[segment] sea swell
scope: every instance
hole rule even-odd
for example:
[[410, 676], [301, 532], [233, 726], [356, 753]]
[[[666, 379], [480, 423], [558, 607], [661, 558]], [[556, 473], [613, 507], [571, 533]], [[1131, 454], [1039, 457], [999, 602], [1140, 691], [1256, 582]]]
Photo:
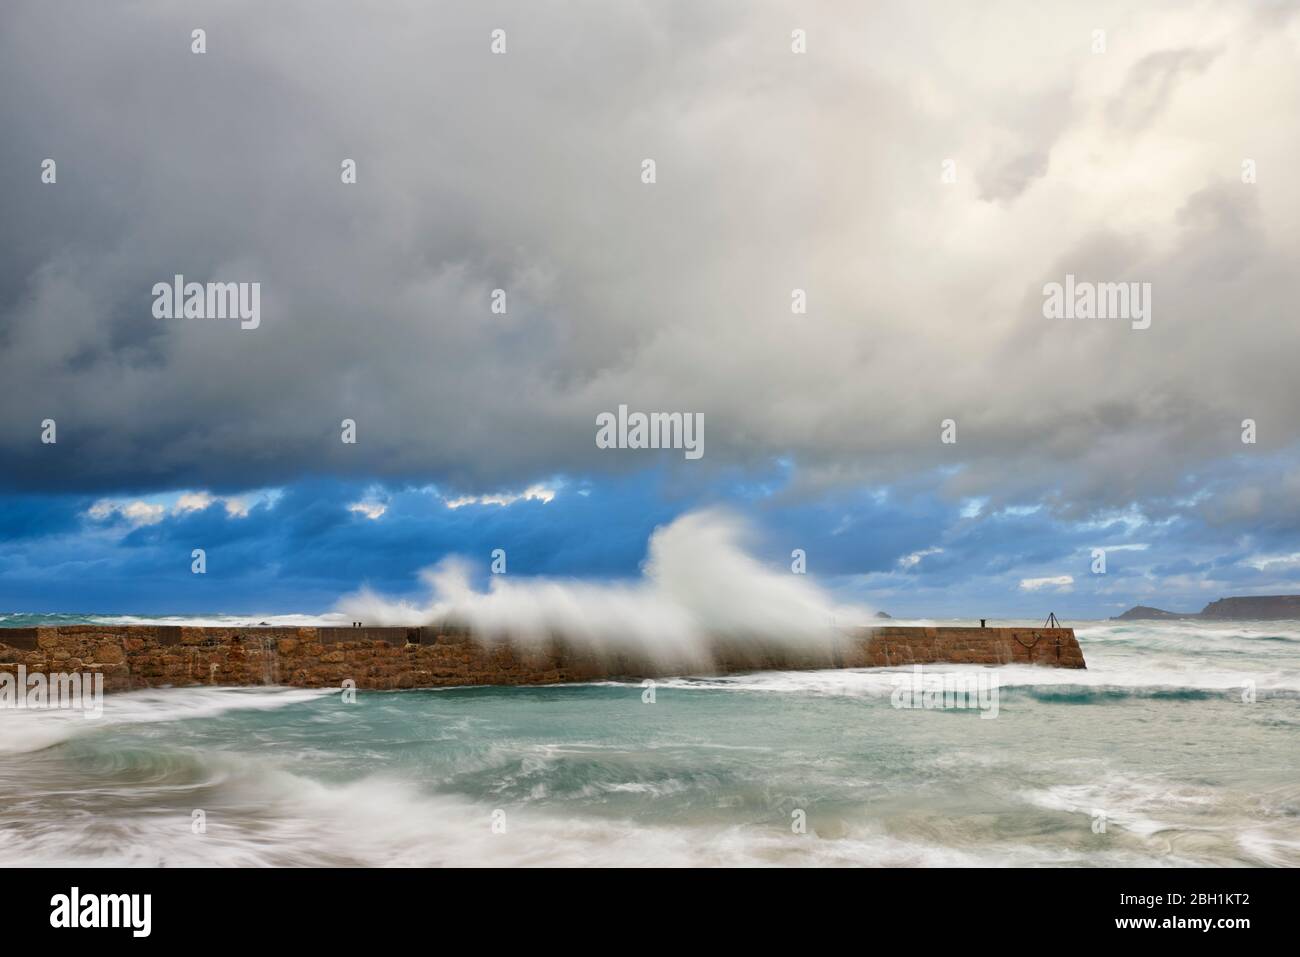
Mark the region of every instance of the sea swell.
[[1300, 866], [1300, 787], [1294, 767], [1294, 741], [1300, 722], [1300, 679], [1293, 642], [1270, 641], [1240, 653], [1258, 635], [1249, 627], [1097, 625], [1081, 628], [1088, 671], [1028, 667], [926, 666], [927, 672], [996, 674], [1002, 701], [997, 721], [977, 720], [974, 712], [898, 710], [890, 694], [912, 669], [767, 672], [658, 680], [651, 698], [639, 682], [516, 688], [474, 688], [360, 693], [352, 704], [335, 692], [276, 688], [177, 688], [109, 694], [100, 720], [63, 712], [0, 712], [0, 864], [223, 866], [330, 865], [1022, 865]]

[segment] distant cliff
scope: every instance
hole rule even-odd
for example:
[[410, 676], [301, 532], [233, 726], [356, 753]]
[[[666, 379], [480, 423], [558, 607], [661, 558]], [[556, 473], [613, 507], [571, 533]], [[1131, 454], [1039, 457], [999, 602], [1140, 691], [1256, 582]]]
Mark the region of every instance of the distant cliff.
[[1223, 598], [1210, 603], [1199, 613], [1187, 613], [1171, 612], [1148, 606], [1136, 606], [1111, 620], [1161, 620], [1184, 619], [1225, 620], [1269, 620], [1300, 619], [1300, 595], [1282, 595], [1278, 596], [1248, 596]]
[[1148, 606], [1139, 605], [1132, 608], [1122, 614], [1110, 620], [1156, 620], [1193, 618], [1198, 616], [1190, 613], [1186, 614], [1171, 612]]
[[1280, 596], [1234, 597], [1220, 599], [1207, 605], [1199, 615], [1204, 618], [1225, 619], [1260, 619], [1267, 620], [1290, 619], [1300, 619], [1300, 595], [1284, 595]]

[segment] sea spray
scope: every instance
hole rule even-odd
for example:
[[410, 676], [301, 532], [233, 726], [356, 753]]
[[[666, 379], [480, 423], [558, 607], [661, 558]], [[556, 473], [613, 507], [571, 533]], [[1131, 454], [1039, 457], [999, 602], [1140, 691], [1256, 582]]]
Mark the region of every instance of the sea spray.
[[721, 656], [757, 658], [767, 650], [823, 655], [830, 664], [841, 626], [867, 623], [871, 613], [862, 607], [840, 607], [808, 577], [766, 567], [742, 547], [751, 531], [731, 513], [710, 510], [688, 513], [652, 532], [640, 580], [628, 583], [494, 576], [485, 592], [471, 585], [472, 566], [462, 558], [450, 557], [422, 574], [432, 593], [426, 606], [389, 600], [366, 589], [341, 601], [337, 609], [349, 618], [375, 625], [418, 625], [456, 623], [485, 641], [508, 640], [525, 646], [558, 640], [573, 648], [600, 655], [636, 655], [659, 665], [708, 667]]

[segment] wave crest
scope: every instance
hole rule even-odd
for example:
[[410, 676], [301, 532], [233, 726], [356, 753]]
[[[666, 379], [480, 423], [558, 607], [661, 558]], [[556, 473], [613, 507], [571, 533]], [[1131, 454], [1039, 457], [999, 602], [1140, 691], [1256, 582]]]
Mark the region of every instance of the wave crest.
[[471, 586], [472, 566], [461, 557], [449, 557], [422, 574], [432, 593], [427, 606], [395, 601], [365, 589], [340, 601], [338, 610], [369, 624], [414, 626], [454, 623], [483, 638], [529, 643], [560, 639], [594, 653], [643, 654], [654, 660], [706, 664], [719, 651], [756, 650], [767, 647], [796, 652], [826, 649], [842, 625], [865, 624], [872, 614], [867, 608], [839, 606], [806, 576], [768, 569], [743, 548], [749, 529], [732, 514], [712, 510], [690, 513], [652, 532], [640, 580], [627, 583], [493, 576], [486, 592]]

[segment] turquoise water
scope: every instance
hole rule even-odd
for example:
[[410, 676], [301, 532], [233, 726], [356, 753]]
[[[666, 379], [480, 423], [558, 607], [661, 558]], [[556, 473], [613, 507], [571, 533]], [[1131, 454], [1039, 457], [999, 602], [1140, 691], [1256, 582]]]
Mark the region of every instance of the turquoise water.
[[[639, 684], [358, 693], [355, 704], [336, 693], [288, 689], [166, 689], [109, 696], [102, 719], [57, 712], [0, 711], [0, 864], [425, 864], [1264, 865], [1300, 865], [1300, 624], [1294, 623], [1088, 623], [1078, 630], [1090, 670], [1073, 672], [1017, 666], [998, 668], [998, 717], [981, 719], [979, 710], [906, 710], [890, 703], [898, 674], [887, 670], [772, 673], [660, 682], [649, 704]], [[934, 673], [974, 674], [991, 670], [949, 666]]]

